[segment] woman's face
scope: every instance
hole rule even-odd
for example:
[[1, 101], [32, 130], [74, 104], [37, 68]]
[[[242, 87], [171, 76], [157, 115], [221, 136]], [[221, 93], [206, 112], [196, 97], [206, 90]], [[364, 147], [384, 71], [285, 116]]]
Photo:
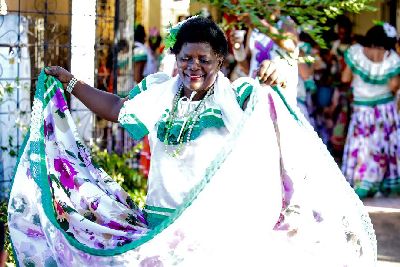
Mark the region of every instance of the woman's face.
[[197, 92], [206, 91], [214, 82], [216, 78], [222, 62], [222, 58], [217, 56], [208, 43], [185, 43], [182, 47], [181, 51], [176, 55], [178, 73], [182, 81], [185, 88]]

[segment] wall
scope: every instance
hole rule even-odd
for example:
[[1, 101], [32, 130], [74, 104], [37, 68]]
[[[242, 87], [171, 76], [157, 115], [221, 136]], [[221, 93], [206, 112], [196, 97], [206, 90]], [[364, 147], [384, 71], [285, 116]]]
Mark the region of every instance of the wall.
[[161, 4], [161, 0], [143, 0], [143, 7], [142, 11], [143, 16], [142, 21], [143, 26], [145, 27], [146, 32], [147, 36], [151, 27], [155, 27], [160, 30], [161, 22], [161, 11], [162, 9]]
[[[371, 4], [378, 10], [371, 12], [366, 12], [364, 11], [359, 14], [354, 14], [349, 16], [353, 22], [354, 26], [353, 31], [357, 34], [366, 34], [367, 30], [373, 26], [373, 21], [383, 21], [390, 22], [390, 12], [392, 8], [396, 5], [393, 1], [389, 0], [380, 0], [382, 1], [377, 1]], [[400, 31], [400, 19], [398, 15], [396, 19], [396, 21], [395, 25], [399, 33]], [[398, 2], [397, 3], [397, 14], [400, 13], [400, 0], [394, 0]]]
[[218, 22], [220, 18], [220, 12], [214, 7], [208, 4], [201, 3], [195, 0], [191, 0], [190, 7], [190, 14], [196, 14], [200, 12], [203, 8], [206, 8], [211, 15], [214, 20]]
[[187, 16], [189, 15], [189, 11], [190, 1], [188, 0], [164, 0], [162, 1], [161, 10], [161, 20], [160, 31], [163, 36], [165, 35], [166, 31], [170, 24], [175, 25], [178, 21], [178, 17], [181, 16]]

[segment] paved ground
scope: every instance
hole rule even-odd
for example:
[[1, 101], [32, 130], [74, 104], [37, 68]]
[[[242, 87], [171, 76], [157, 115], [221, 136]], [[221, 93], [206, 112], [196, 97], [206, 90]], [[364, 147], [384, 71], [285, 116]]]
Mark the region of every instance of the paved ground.
[[378, 267], [400, 267], [400, 197], [396, 198], [383, 198], [377, 198], [363, 200], [365, 205], [366, 205], [371, 217], [377, 237], [378, 245], [378, 261], [379, 259]]

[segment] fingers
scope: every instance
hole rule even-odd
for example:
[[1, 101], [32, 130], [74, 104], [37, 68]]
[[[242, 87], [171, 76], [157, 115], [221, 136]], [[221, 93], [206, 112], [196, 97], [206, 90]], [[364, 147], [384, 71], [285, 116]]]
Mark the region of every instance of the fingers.
[[286, 82], [280, 77], [276, 66], [273, 62], [268, 60], [264, 60], [261, 64], [258, 73], [259, 79], [261, 84], [270, 85], [270, 86], [277, 85], [278, 85], [284, 88], [286, 87]]
[[60, 69], [63, 69], [59, 66], [50, 66], [45, 68], [45, 73], [49, 75], [55, 76], [56, 77], [60, 76]]
[[259, 69], [258, 75], [261, 83], [269, 85], [273, 85], [277, 83], [278, 79], [278, 74], [276, 68], [276, 66], [270, 61], [263, 61]]
[[59, 66], [50, 66], [45, 68], [45, 73], [52, 76], [56, 77], [60, 82], [65, 83], [69, 82], [72, 79], [73, 75], [63, 68]]

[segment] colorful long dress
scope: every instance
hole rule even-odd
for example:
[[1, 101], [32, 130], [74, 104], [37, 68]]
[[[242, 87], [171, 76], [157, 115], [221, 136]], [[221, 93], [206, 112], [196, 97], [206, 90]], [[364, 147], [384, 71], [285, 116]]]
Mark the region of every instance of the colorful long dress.
[[[201, 118], [192, 127], [182, 128], [180, 112], [197, 104], [182, 100], [175, 102], [179, 86], [179, 79], [157, 74], [148, 77], [130, 92], [130, 98], [120, 112], [119, 121], [136, 139], [150, 133], [153, 160], [149, 176], [149, 195], [146, 201], [147, 222], [144, 214], [121, 188], [100, 168], [92, 163], [88, 148], [81, 142], [68, 109], [61, 84], [52, 77], [48, 77], [42, 72], [38, 82], [34, 102], [31, 127], [20, 154], [9, 202], [9, 227], [18, 265], [29, 266], [252, 266], [260, 265], [272, 266], [279, 262], [280, 266], [374, 266], [376, 262], [376, 240], [368, 214], [318, 137], [296, 107], [290, 106], [281, 93], [279, 88], [261, 87], [252, 79], [241, 79], [232, 84], [220, 72], [213, 92], [200, 107]], [[171, 107], [178, 107], [179, 111], [172, 122], [165, 117]], [[191, 135], [177, 154], [179, 135], [188, 136], [191, 129]], [[241, 106], [249, 95], [250, 99], [244, 112]], [[319, 190], [327, 185], [331, 190]]]
[[360, 197], [373, 196], [376, 192], [381, 192], [385, 195], [393, 193], [400, 193], [400, 123], [393, 94], [390, 90], [388, 84], [389, 79], [400, 73], [400, 58], [394, 51], [390, 51], [381, 63], [376, 63], [369, 60], [363, 52], [363, 47], [357, 44], [352, 46], [345, 54], [346, 62], [353, 72], [353, 78], [352, 85], [354, 98], [353, 113], [350, 124], [344, 152], [342, 170], [345, 176]]

